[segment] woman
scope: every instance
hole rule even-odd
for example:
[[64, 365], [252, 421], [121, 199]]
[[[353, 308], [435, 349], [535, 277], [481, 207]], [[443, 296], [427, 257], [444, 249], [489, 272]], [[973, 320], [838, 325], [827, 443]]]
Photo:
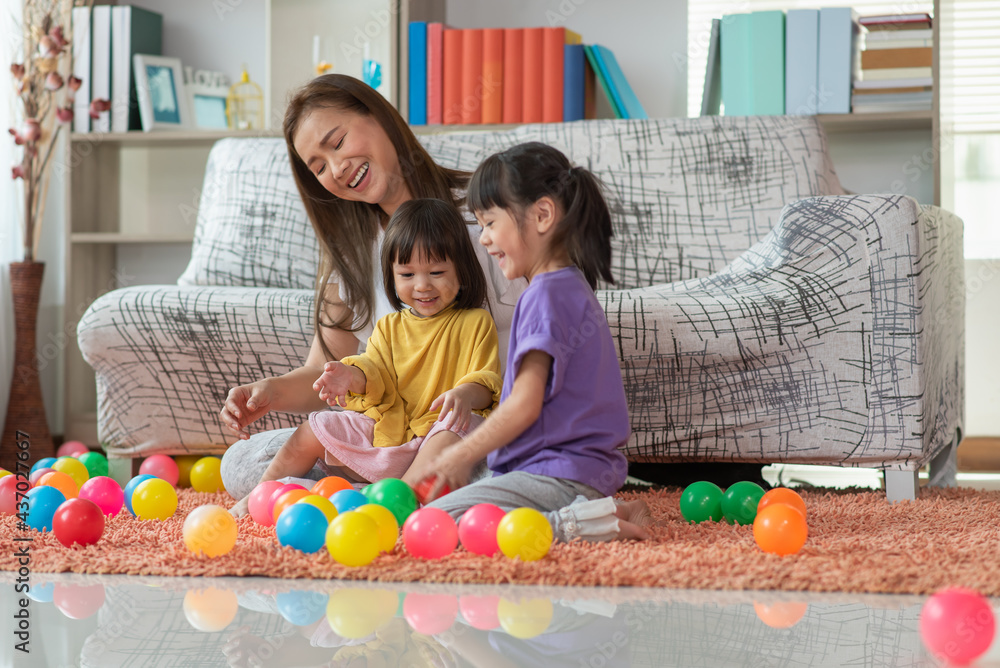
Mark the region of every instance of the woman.
[[[379, 94], [359, 80], [344, 75], [330, 74], [315, 78], [298, 91], [287, 108], [283, 127], [293, 174], [322, 251], [315, 303], [316, 331], [305, 365], [288, 373], [231, 389], [219, 416], [225, 426], [240, 439], [227, 450], [222, 460], [222, 475], [227, 491], [237, 499], [248, 495], [294, 428], [249, 434], [246, 427], [270, 411], [306, 413], [327, 408], [312, 387], [326, 361], [357, 353], [372, 331], [374, 321], [393, 310], [381, 288], [383, 281], [378, 260], [386, 223], [399, 205], [413, 198], [438, 198], [462, 207], [469, 174], [437, 165], [417, 140], [398, 112]], [[513, 307], [526, 283], [506, 281], [481, 245], [474, 244], [487, 278], [489, 307], [497, 326], [501, 360], [505, 360]], [[319, 464], [309, 474], [315, 479], [338, 472]], [[470, 225], [470, 234], [477, 241], [479, 225]]]

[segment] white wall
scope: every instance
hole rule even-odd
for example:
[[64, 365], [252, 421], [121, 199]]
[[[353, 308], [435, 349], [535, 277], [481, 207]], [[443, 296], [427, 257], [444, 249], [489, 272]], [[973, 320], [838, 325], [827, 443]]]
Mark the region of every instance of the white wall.
[[966, 260], [966, 268], [966, 430], [968, 436], [1000, 436], [1000, 335], [1000, 260]]

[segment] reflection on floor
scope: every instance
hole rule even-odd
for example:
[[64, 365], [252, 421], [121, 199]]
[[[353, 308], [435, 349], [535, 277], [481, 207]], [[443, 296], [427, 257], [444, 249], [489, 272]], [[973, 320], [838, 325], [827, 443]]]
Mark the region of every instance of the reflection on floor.
[[[0, 647], [0, 666], [120, 666], [151, 668], [182, 666], [538, 666], [546, 668], [697, 666], [934, 666], [919, 637], [918, 620], [924, 597], [873, 595], [606, 588], [602, 589], [409, 584], [251, 578], [185, 578], [59, 574], [33, 574], [31, 595], [30, 656], [15, 652], [8, 640]], [[10, 621], [15, 611], [12, 573], [0, 573], [0, 587], [4, 592], [0, 615]], [[1000, 667], [1000, 641], [976, 665]]]

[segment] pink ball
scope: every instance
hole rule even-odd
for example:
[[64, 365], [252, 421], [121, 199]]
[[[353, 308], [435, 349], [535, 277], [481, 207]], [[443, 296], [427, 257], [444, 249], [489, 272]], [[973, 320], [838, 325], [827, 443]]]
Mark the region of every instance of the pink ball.
[[112, 517], [118, 514], [124, 505], [124, 492], [115, 480], [107, 476], [98, 476], [89, 479], [81, 486], [78, 497], [91, 501], [99, 507], [105, 516]]
[[105, 590], [103, 584], [87, 585], [68, 585], [56, 583], [53, 590], [53, 601], [55, 605], [63, 614], [71, 619], [84, 619], [93, 615], [101, 608], [105, 600]]
[[405, 521], [402, 532], [404, 544], [408, 552], [416, 557], [430, 559], [438, 559], [454, 551], [458, 543], [458, 531], [455, 522], [447, 512], [435, 507], [425, 507], [413, 512]]
[[259, 524], [266, 526], [272, 526], [274, 522], [272, 515], [267, 509], [268, 503], [273, 492], [283, 485], [282, 483], [276, 480], [259, 483], [251, 493], [248, 502], [248, 507], [251, 517]]
[[500, 600], [499, 596], [484, 596], [464, 595], [459, 598], [459, 605], [462, 616], [471, 626], [477, 629], [487, 631], [498, 628], [500, 624], [498, 609]]
[[67, 441], [60, 446], [57, 451], [57, 457], [67, 456], [76, 457], [89, 451], [89, 448], [83, 443], [79, 441]]
[[506, 514], [504, 510], [493, 504], [483, 503], [469, 508], [460, 519], [458, 526], [458, 535], [462, 544], [468, 551], [478, 554], [489, 556], [496, 554], [499, 550], [497, 539], [497, 526]]
[[410, 593], [403, 600], [403, 613], [406, 620], [413, 630], [424, 635], [435, 635], [448, 630], [456, 620], [459, 606], [458, 601], [454, 595]]
[[300, 489], [305, 490], [304, 487], [295, 483], [286, 483], [274, 489], [266, 504], [266, 511], [269, 517], [271, 515], [271, 522], [264, 526], [270, 526], [274, 524], [273, 514], [274, 506], [278, 499], [284, 494], [295, 489]]
[[48, 467], [44, 467], [35, 470], [34, 472], [29, 475], [29, 482], [33, 488], [37, 484], [41, 477], [50, 472], [54, 471], [54, 469]]
[[179, 470], [178, 466], [171, 456], [161, 455], [153, 455], [145, 459], [140, 466], [139, 471], [140, 474], [149, 474], [164, 480], [176, 487], [179, 477]]
[[932, 654], [950, 664], [966, 665], [984, 653], [991, 645], [995, 630], [995, 618], [991, 607], [987, 600], [976, 591], [955, 587], [941, 590], [930, 597], [924, 605], [919, 618], [920, 633], [925, 645]]
[[[18, 476], [14, 475], [11, 475], [0, 478], [0, 514], [13, 514], [16, 512], [17, 497], [17, 485], [19, 480], [23, 480]], [[27, 494], [28, 488], [22, 490], [22, 494]]]

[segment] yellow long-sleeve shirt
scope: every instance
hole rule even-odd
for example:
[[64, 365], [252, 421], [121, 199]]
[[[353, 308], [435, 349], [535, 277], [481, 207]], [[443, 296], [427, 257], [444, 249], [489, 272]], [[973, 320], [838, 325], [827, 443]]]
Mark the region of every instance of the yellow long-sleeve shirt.
[[367, 383], [365, 395], [348, 393], [347, 408], [360, 412], [375, 420], [374, 447], [398, 446], [418, 436], [426, 435], [438, 417], [440, 411], [430, 411], [430, 405], [440, 394], [465, 383], [478, 383], [493, 392], [493, 405], [485, 410], [476, 412], [485, 416], [498, 402], [502, 388], [496, 327], [490, 314], [484, 309], [459, 309], [449, 307], [437, 315], [427, 318], [416, 315], [408, 310], [389, 314], [379, 320], [363, 354], [341, 358], [341, 362], [359, 368], [365, 375]]

